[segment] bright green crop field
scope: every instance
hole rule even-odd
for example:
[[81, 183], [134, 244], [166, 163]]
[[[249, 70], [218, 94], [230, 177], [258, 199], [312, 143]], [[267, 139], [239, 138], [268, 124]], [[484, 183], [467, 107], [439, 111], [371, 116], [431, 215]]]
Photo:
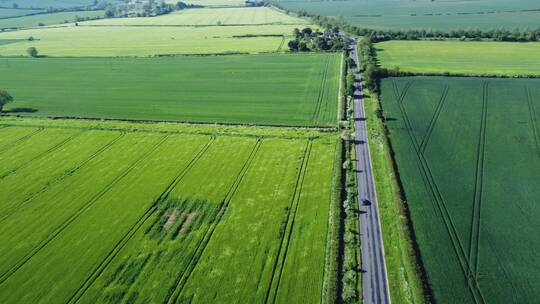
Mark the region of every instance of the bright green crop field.
[[[188, 27], [170, 26], [72, 26], [67, 26], [33, 29], [0, 33], [0, 40], [8, 39], [23, 39], [19, 42], [6, 45], [0, 45], [0, 56], [27, 56], [26, 50], [30, 47], [36, 47], [42, 55], [80, 57], [78, 56], [99, 57], [124, 56], [146, 56], [180, 54], [254, 53], [283, 51], [287, 49], [287, 36], [291, 36], [294, 28], [302, 26], [296, 25], [263, 25], [229, 26]], [[35, 41], [28, 41], [28, 37], [34, 37]]]
[[0, 266], [0, 303], [234, 303], [241, 299], [250, 303], [275, 302], [322, 302], [325, 273], [329, 209], [333, 199], [332, 193], [338, 137], [334, 134], [289, 129], [228, 127], [222, 133], [221, 127], [199, 126], [196, 134], [192, 126], [149, 124], [5, 118], [0, 119], [0, 163], [9, 164], [0, 169]]
[[382, 67], [392, 69], [398, 67], [402, 71], [421, 73], [436, 73], [475, 74], [504, 75], [540, 75], [540, 43], [480, 42], [445, 41], [389, 41], [376, 44], [377, 56]]
[[269, 7], [246, 7], [244, 8], [218, 8], [196, 9], [188, 9], [168, 14], [155, 17], [123, 18], [114, 18], [80, 23], [80, 25], [104, 25], [127, 26], [132, 25], [163, 26], [167, 25], [182, 26], [205, 26], [210, 25], [214, 26], [221, 25], [252, 25], [257, 24], [261, 25], [274, 24], [294, 24], [299, 27], [308, 23], [306, 20], [290, 16]]
[[335, 125], [337, 118], [337, 102], [338, 96], [340, 55], [336, 54], [274, 54], [270, 55], [240, 55], [203, 57], [189, 56], [154, 58], [0, 58], [0, 82], [17, 100], [5, 109], [8, 113], [35, 116], [103, 118], [197, 122], [285, 125], [315, 125], [320, 126]]
[[306, 11], [311, 14], [329, 16], [338, 18], [343, 17], [346, 21], [364, 28], [396, 30], [419, 29], [444, 30], [445, 31], [459, 29], [475, 29], [492, 30], [502, 28], [510, 30], [516, 29], [539, 28], [540, 8], [537, 0], [516, 0], [512, 1], [502, 0], [450, 1], [430, 0], [354, 0], [332, 1], [294, 0], [274, 0], [279, 6], [292, 11]]
[[526, 80], [482, 78], [405, 77], [384, 79], [382, 83], [382, 103], [388, 129], [421, 255], [435, 299], [438, 303], [536, 303], [540, 295], [539, 264], [540, 237], [538, 233], [540, 210], [538, 199], [540, 195], [539, 179], [540, 165], [540, 80]]
[[47, 14], [41, 14], [29, 16], [25, 16], [16, 18], [0, 19], [0, 29], [12, 28], [16, 28], [37, 27], [41, 24], [44, 25], [51, 25], [70, 22], [74, 22], [78, 19], [76, 17], [87, 18], [103, 17], [106, 11], [80, 11], [78, 12], [63, 12]]

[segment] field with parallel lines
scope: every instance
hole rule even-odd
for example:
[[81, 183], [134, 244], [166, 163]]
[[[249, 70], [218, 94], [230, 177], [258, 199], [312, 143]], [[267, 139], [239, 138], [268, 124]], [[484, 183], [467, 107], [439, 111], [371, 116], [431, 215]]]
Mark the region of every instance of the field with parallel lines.
[[540, 240], [537, 231], [540, 226], [540, 217], [538, 177], [540, 170], [540, 80], [477, 78], [404, 77], [383, 79], [381, 100], [391, 141], [421, 255], [436, 301], [443, 303], [531, 303], [539, 296], [540, 284], [537, 275], [540, 271], [539, 260]]
[[6, 107], [7, 114], [56, 117], [113, 118], [147, 120], [280, 125], [299, 125], [334, 126], [337, 120], [337, 100], [339, 85], [340, 54], [335, 54], [268, 54], [254, 56], [244, 55], [200, 57], [134, 58], [46, 58], [35, 60], [28, 58], [0, 58], [0, 65], [5, 73], [0, 73], [0, 81], [18, 101]]
[[318, 303], [322, 298], [329, 215], [336, 167], [335, 156], [338, 140], [334, 134], [288, 129], [168, 125], [164, 124], [143, 125], [132, 123], [4, 118], [0, 122], [0, 175], [0, 275], [0, 303], [157, 303], [206, 303], [214, 301], [231, 302], [241, 298], [248, 302], [270, 302], [294, 299]]

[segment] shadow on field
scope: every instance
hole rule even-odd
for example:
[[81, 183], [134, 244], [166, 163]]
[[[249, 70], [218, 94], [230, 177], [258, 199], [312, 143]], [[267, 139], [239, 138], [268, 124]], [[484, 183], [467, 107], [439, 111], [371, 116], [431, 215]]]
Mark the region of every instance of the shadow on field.
[[37, 109], [31, 108], [27, 108], [21, 107], [23, 108], [19, 108], [7, 109], [2, 112], [4, 113], [34, 113], [38, 111]]

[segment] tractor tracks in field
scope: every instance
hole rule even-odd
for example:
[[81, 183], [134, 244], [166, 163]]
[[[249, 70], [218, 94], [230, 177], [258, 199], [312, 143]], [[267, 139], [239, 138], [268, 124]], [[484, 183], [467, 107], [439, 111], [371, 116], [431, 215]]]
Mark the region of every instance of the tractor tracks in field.
[[471, 267], [471, 270], [475, 279], [478, 277], [478, 269], [479, 243], [481, 227], [481, 215], [483, 195], [484, 166], [487, 122], [489, 93], [489, 82], [483, 82], [482, 106], [482, 110], [478, 140], [477, 149], [475, 179], [473, 203], [473, 209], [471, 221], [471, 225], [469, 243], [469, 263]]
[[12, 275], [42, 249], [52, 241], [82, 214], [109, 191], [130, 172], [139, 164], [145, 160], [160, 146], [168, 139], [170, 135], [166, 135], [134, 161], [116, 177], [104, 188], [85, 203], [74, 213], [62, 223], [43, 240], [32, 249], [29, 253], [25, 255], [14, 265], [2, 274], [0, 274], [0, 286]]
[[319, 88], [317, 97], [317, 101], [314, 112], [312, 116], [312, 121], [315, 123], [319, 122], [321, 117], [321, 110], [325, 95], [326, 89], [326, 81], [328, 73], [328, 71], [330, 63], [330, 59], [328, 57], [325, 62], [325, 66], [323, 72], [323, 77], [321, 77], [321, 82], [319, 86], [317, 87]]
[[209, 141], [199, 149], [199, 150], [184, 168], [177, 174], [160, 195], [137, 221], [133, 225], [111, 250], [107, 255], [93, 271], [85, 281], [75, 292], [67, 302], [68, 303], [77, 303], [83, 295], [90, 287], [101, 275], [118, 254], [144, 224], [158, 209], [159, 204], [167, 199], [172, 191], [176, 186], [185, 176], [202, 157], [215, 140], [215, 137], [211, 137]]
[[268, 288], [265, 297], [264, 303], [275, 303], [276, 301], [282, 275], [286, 260], [290, 241], [293, 234], [293, 230], [296, 218], [296, 216], [307, 171], [313, 143], [312, 140], [308, 140], [302, 156], [300, 167], [297, 175], [293, 193], [290, 201], [290, 205], [288, 208], [288, 212], [285, 221], [286, 225], [280, 242], [274, 263]]
[[461, 268], [473, 299], [477, 303], [485, 303], [482, 293], [477, 283], [476, 274], [472, 271], [463, 246], [461, 243], [457, 229], [451, 218], [450, 214], [443, 197], [439, 189], [425, 156], [421, 153], [420, 146], [413, 131], [413, 127], [404, 107], [403, 101], [410, 86], [410, 81], [401, 94], [400, 93], [394, 80], [392, 80], [394, 91], [396, 98], [396, 102], [401, 113], [412, 147], [415, 151], [418, 167], [421, 173], [423, 182], [425, 186], [432, 198], [432, 202], [435, 208], [440, 212], [442, 220], [444, 224]]
[[189, 261], [187, 266], [176, 279], [169, 292], [163, 302], [163, 303], [172, 304], [177, 302], [183, 290], [211, 239], [217, 227], [228, 208], [229, 204], [251, 166], [255, 157], [260, 149], [264, 139], [258, 138], [253, 148], [233, 183], [225, 195], [219, 207], [217, 214], [205, 232]]
[[531, 123], [534, 139], [536, 147], [538, 154], [539, 157], [540, 155], [540, 127], [538, 123], [537, 117], [536, 110], [534, 106], [532, 94], [531, 90], [528, 86], [524, 89], [526, 90], [526, 94]]
[[117, 142], [127, 134], [123, 132], [111, 141], [103, 146], [83, 161], [68, 169], [58, 175], [54, 177], [48, 182], [40, 189], [30, 194], [21, 201], [19, 203], [15, 203], [15, 205], [3, 214], [0, 214], [0, 224], [2, 222], [36, 197], [50, 189], [51, 187], [67, 178], [71, 176], [79, 170], [89, 163], [98, 156], [113, 146]]
[[45, 128], [41, 127], [38, 128], [38, 129], [33, 132], [11, 142], [5, 146], [0, 148], [0, 152], [4, 152], [9, 150], [15, 147], [21, 143], [29, 139], [45, 130]]
[[63, 146], [84, 133], [86, 131], [81, 131], [67, 137], [67, 138], [56, 144], [52, 147], [43, 152], [40, 153], [19, 166], [2, 174], [0, 174], [0, 181], [9, 176], [15, 173], [20, 170], [25, 168], [31, 165], [34, 161], [38, 160], [43, 157], [47, 156], [49, 154], [54, 152]]
[[427, 132], [423, 138], [420, 144], [420, 149], [421, 153], [425, 153], [425, 150], [431, 138], [432, 133], [435, 126], [438, 120], [443, 108], [448, 95], [449, 87], [449, 85], [446, 85], [444, 89], [441, 97], [434, 113], [430, 121]]

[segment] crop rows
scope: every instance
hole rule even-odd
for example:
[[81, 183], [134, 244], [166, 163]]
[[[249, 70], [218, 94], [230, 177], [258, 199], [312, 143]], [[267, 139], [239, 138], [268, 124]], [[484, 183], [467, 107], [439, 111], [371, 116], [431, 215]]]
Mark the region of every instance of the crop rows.
[[[224, 301], [230, 301], [240, 291], [246, 299], [263, 300], [270, 285], [275, 300], [286, 294], [307, 294], [315, 300], [321, 298], [326, 243], [329, 195], [332, 178], [334, 141], [328, 138], [307, 140], [309, 150], [305, 150], [306, 140], [254, 137], [213, 137], [198, 135], [140, 133], [46, 128], [17, 145], [19, 163], [27, 165], [0, 180], [0, 189], [6, 189], [5, 200], [1, 203], [0, 242], [5, 245], [0, 250], [0, 301], [4, 303], [36, 302], [97, 303], [137, 302], [141, 303], [154, 302], [174, 303], [183, 301], [204, 302], [218, 295]], [[37, 130], [9, 126], [0, 131], [14, 129], [13, 142]], [[50, 142], [38, 150], [26, 149], [35, 143]], [[306, 277], [304, 282], [296, 282], [294, 275], [297, 271]], [[274, 273], [272, 264], [279, 265]], [[27, 162], [39, 156], [39, 161]], [[312, 267], [315, 275], [308, 275]], [[209, 281], [208, 274], [216, 279]], [[239, 280], [244, 283], [231, 285]]]
[[[382, 85], [382, 101], [401, 179], [404, 187], [422, 257], [436, 300], [472, 303], [482, 303], [504, 299], [530, 302], [533, 297], [536, 284], [523, 276], [525, 269], [535, 263], [525, 246], [518, 245], [524, 242], [533, 248], [540, 246], [536, 237], [513, 228], [510, 223], [522, 221], [521, 230], [528, 230], [535, 220], [523, 213], [538, 214], [539, 210], [528, 202], [536, 196], [534, 173], [540, 165], [537, 159], [531, 161], [530, 156], [537, 153], [535, 98], [532, 90], [523, 92], [523, 88], [537, 84], [536, 80], [469, 79], [426, 77], [405, 77], [385, 80]], [[527, 158], [527, 165], [509, 165], [520, 164]]]
[[[339, 54], [278, 55], [266, 54], [255, 56], [242, 55], [228, 56], [187, 56], [160, 58], [51, 58], [41, 61], [22, 58], [11, 58], [2, 60], [6, 65], [6, 73], [0, 74], [0, 80], [17, 98], [17, 103], [12, 109], [9, 104], [6, 109], [20, 115], [64, 117], [107, 118], [123, 119], [271, 125], [333, 126], [336, 122], [336, 113], [339, 78]], [[68, 97], [63, 89], [66, 85], [73, 88], [74, 97]], [[34, 112], [18, 113], [16, 108], [31, 108]], [[44, 85], [51, 89], [45, 92], [41, 89]]]

